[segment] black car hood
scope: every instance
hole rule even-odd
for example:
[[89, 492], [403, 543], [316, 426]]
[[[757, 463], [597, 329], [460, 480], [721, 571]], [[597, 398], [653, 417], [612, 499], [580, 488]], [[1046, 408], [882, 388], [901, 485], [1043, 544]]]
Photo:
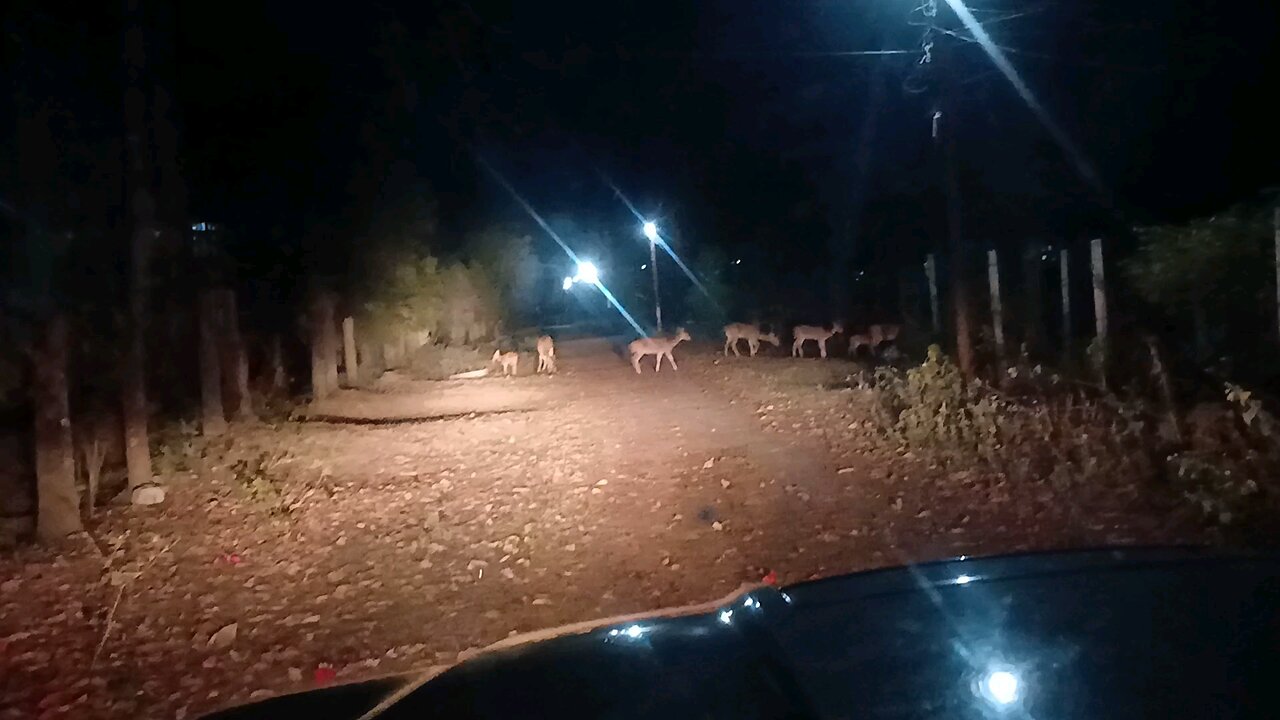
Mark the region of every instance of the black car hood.
[[275, 698], [208, 716], [220, 720], [271, 718], [583, 718], [989, 718], [1278, 717], [1280, 686], [1273, 679], [1280, 640], [1280, 560], [1185, 549], [1142, 549], [1075, 552], [964, 559], [848, 575], [783, 588], [749, 587], [720, 602], [651, 615], [605, 620], [509, 639], [437, 675], [384, 678]]

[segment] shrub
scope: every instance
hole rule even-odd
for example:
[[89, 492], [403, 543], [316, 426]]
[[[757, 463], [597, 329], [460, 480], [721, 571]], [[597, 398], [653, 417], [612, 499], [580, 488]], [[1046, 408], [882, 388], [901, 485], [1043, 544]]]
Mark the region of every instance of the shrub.
[[454, 374], [484, 368], [489, 364], [492, 353], [491, 347], [487, 353], [482, 345], [480, 349], [457, 345], [427, 344], [415, 351], [409, 365], [408, 372], [414, 378], [428, 380], [443, 380]]
[[876, 370], [874, 387], [881, 431], [904, 446], [925, 452], [951, 465], [980, 466], [1013, 479], [1034, 482], [1048, 481], [1057, 489], [1152, 477], [1155, 468], [1147, 451], [1152, 425], [1141, 408], [1114, 400], [1102, 401], [1056, 387], [1054, 377], [1033, 386], [1038, 374], [1023, 379], [1024, 397], [1011, 398], [980, 382], [965, 383], [957, 367], [934, 345], [929, 348], [924, 363], [904, 372], [886, 366]]

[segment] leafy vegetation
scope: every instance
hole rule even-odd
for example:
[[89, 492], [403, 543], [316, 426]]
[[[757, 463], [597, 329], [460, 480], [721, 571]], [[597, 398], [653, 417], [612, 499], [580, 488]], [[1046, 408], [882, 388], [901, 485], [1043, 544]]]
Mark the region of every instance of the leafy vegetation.
[[1192, 431], [1182, 442], [1169, 438], [1149, 403], [1074, 389], [1056, 376], [1039, 374], [1022, 384], [1023, 395], [1012, 397], [979, 382], [965, 383], [958, 369], [935, 344], [922, 364], [904, 371], [879, 367], [870, 388], [876, 402], [878, 431], [906, 448], [923, 453], [957, 469], [974, 468], [1018, 483], [1044, 483], [1077, 499], [1096, 492], [1168, 491], [1206, 519], [1251, 543], [1272, 544], [1280, 511], [1280, 425], [1251, 392], [1230, 384], [1225, 387], [1225, 405], [1202, 406], [1191, 419]]

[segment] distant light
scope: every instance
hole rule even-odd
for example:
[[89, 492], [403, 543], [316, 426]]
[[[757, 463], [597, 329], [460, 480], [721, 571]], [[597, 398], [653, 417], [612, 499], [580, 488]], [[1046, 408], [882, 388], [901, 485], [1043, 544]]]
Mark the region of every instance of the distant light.
[[968, 584], [968, 583], [973, 581], [975, 579], [973, 577], [966, 574], [963, 574], [955, 578], [955, 584], [962, 585]]
[[595, 284], [599, 284], [599, 272], [595, 265], [588, 261], [579, 261], [577, 268], [577, 275], [574, 279], [580, 282]]
[[647, 263], [646, 264], [642, 264], [640, 267], [641, 270], [643, 270], [647, 269], [648, 266]]
[[718, 620], [722, 623], [727, 625], [731, 623], [733, 614], [733, 610], [726, 610], [721, 611], [718, 616]]
[[643, 629], [637, 625], [632, 625], [625, 629], [624, 634], [633, 639], [639, 638], [643, 634]]
[[740, 259], [735, 259], [732, 264], [736, 265], [740, 265], [742, 262], [742, 260]]
[[743, 602], [744, 607], [749, 608], [759, 608], [760, 606], [759, 601], [752, 597], [746, 597]]
[[1006, 670], [997, 670], [989, 673], [982, 682], [982, 687], [986, 696], [996, 703], [1002, 705], [1007, 705], [1017, 701], [1019, 693], [1019, 681], [1016, 675]]
[[574, 278], [566, 276], [563, 280], [562, 287], [566, 291], [570, 290], [574, 283]]
[[656, 241], [658, 237], [658, 230], [656, 224], [652, 221], [646, 221], [643, 225], [643, 233], [650, 241]]

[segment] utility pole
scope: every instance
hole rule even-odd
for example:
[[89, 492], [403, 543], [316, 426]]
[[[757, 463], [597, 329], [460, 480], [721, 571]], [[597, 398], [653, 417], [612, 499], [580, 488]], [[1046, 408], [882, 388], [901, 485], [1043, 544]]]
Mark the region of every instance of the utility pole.
[[658, 335], [663, 332], [662, 313], [661, 308], [659, 284], [659, 280], [656, 261], [656, 240], [650, 239], [650, 265], [654, 296], [656, 326]]
[[[973, 378], [975, 373], [973, 348], [971, 338], [969, 293], [966, 269], [968, 254], [968, 243], [963, 235], [960, 192], [957, 171], [956, 148], [956, 125], [953, 118], [944, 115], [954, 107], [953, 74], [950, 68], [940, 67], [942, 89], [934, 117], [934, 139], [942, 145], [947, 205], [948, 245], [951, 257], [952, 293], [954, 306], [957, 362], [962, 373], [967, 378]], [[943, 43], [934, 50], [941, 56], [948, 55], [946, 36], [939, 34], [937, 40]]]
[[642, 230], [650, 245], [650, 267], [653, 285], [657, 333], [661, 334], [663, 330], [660, 298], [659, 281], [656, 260], [656, 245], [660, 238], [656, 223], [652, 221], [645, 221]]

